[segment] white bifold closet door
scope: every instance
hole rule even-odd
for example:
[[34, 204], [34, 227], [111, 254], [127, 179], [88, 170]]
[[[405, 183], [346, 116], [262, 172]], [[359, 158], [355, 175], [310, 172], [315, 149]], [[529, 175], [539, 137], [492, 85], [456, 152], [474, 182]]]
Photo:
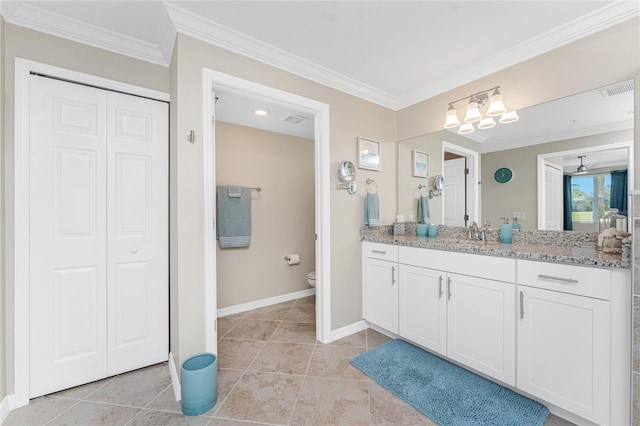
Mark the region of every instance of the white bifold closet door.
[[35, 397], [167, 360], [168, 351], [168, 107], [166, 103], [31, 75], [29, 124], [30, 162], [29, 193], [30, 215], [30, 396]]

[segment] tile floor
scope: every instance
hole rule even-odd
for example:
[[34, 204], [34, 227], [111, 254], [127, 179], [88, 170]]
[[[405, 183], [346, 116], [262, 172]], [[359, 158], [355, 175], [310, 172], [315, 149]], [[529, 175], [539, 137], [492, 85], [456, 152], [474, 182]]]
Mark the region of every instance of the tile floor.
[[[219, 377], [218, 403], [212, 410], [196, 418], [182, 415], [180, 403], [175, 401], [167, 364], [160, 364], [33, 400], [28, 406], [12, 411], [3, 425], [208, 425], [212, 426], [257, 425], [435, 425], [432, 421], [379, 386], [349, 364], [349, 359], [388, 340], [386, 336], [371, 330], [363, 331], [328, 345], [318, 343], [315, 338], [315, 297], [309, 297], [219, 319]], [[562, 426], [571, 424], [551, 415], [545, 425]]]

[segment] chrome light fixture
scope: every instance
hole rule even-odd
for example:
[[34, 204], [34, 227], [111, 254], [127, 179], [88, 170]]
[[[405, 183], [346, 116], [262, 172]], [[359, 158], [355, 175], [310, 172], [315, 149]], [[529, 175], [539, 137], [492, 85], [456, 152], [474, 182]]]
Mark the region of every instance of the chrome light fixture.
[[[473, 132], [475, 129], [472, 123], [479, 121], [478, 125], [478, 129], [488, 129], [495, 126], [497, 122], [492, 118], [501, 115], [498, 121], [503, 124], [510, 123], [520, 120], [516, 111], [507, 111], [503, 101], [503, 97], [499, 89], [500, 85], [490, 89], [481, 91], [449, 103], [444, 125], [445, 130], [460, 126], [458, 130], [458, 134], [467, 134]], [[470, 99], [466, 107], [466, 111], [462, 125], [459, 119], [454, 104], [466, 99]], [[487, 102], [489, 105], [484, 115], [482, 114], [481, 109]], [[488, 96], [491, 91], [491, 97]]]
[[580, 165], [578, 166], [576, 171], [575, 174], [585, 174], [588, 172], [588, 168], [587, 166], [583, 164], [583, 159], [586, 158], [586, 155], [582, 155], [577, 158], [580, 158]]

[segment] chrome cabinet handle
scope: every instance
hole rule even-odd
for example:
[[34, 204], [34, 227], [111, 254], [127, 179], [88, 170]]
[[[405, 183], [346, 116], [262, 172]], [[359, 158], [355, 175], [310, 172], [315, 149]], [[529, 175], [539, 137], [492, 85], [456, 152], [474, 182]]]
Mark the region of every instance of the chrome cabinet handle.
[[442, 289], [443, 277], [441, 276], [439, 276], [439, 298], [442, 298], [443, 294], [443, 287]]
[[392, 286], [395, 285], [396, 281], [395, 275], [396, 271], [396, 267], [394, 265], [392, 268]]
[[452, 294], [451, 293], [451, 278], [449, 277], [447, 277], [447, 297], [449, 301], [450, 299]]
[[376, 250], [372, 250], [372, 253], [382, 254], [386, 254], [386, 251]]
[[524, 319], [524, 292], [522, 291], [520, 291], [520, 319]]
[[549, 275], [540, 274], [539, 273], [538, 278], [548, 280], [557, 281], [566, 283], [570, 283], [577, 284], [578, 280], [567, 278], [551, 276]]

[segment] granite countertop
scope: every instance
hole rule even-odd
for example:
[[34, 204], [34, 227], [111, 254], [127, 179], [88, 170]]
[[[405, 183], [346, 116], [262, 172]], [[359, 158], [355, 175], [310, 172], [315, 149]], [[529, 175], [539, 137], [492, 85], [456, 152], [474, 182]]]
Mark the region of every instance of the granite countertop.
[[457, 238], [456, 239], [439, 237], [435, 238], [419, 237], [411, 235], [378, 234], [380, 235], [363, 235], [362, 239], [366, 241], [404, 246], [495, 256], [509, 257], [539, 261], [553, 262], [610, 268], [629, 268], [628, 263], [624, 262], [621, 254], [604, 253], [595, 249], [595, 247], [580, 247], [565, 245], [557, 245], [522, 243], [504, 244], [497, 241], [480, 241]]

